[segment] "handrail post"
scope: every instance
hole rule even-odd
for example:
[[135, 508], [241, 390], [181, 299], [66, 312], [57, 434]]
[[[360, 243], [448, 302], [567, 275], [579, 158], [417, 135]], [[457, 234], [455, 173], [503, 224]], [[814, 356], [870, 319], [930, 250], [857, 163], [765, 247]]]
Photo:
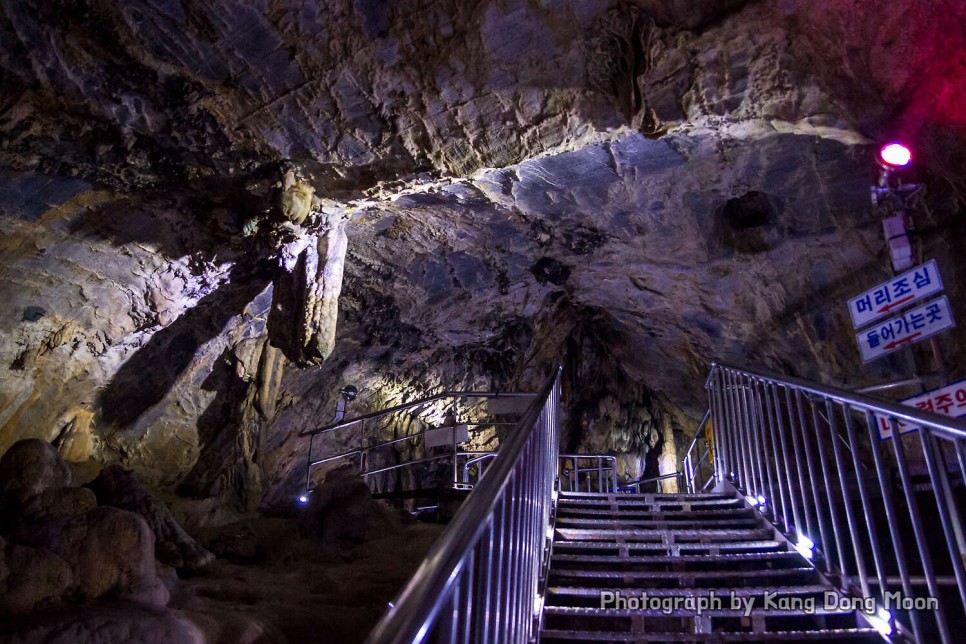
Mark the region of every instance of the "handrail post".
[[[879, 608], [898, 610], [895, 615], [872, 614], [866, 621], [877, 628], [890, 628], [894, 619], [900, 636], [917, 642], [952, 641], [952, 622], [962, 618], [950, 592], [955, 585], [962, 608], [966, 609], [966, 530], [947, 466], [944, 441], [950, 441], [951, 451], [966, 480], [966, 421], [923, 412], [917, 409], [798, 379], [714, 363], [708, 378], [709, 406], [715, 423], [716, 475], [739, 472], [737, 485], [749, 498], [768, 494], [774, 524], [786, 531], [799, 550], [811, 557], [811, 549], [820, 545], [822, 556], [815, 564], [846, 593], [879, 598]], [[902, 431], [918, 431], [931, 498], [922, 497], [922, 480], [914, 481], [910, 456], [906, 453]], [[889, 574], [892, 560], [897, 568], [903, 601], [926, 601], [932, 615], [892, 603], [897, 582]], [[869, 469], [860, 456], [870, 449], [882, 499], [871, 498], [865, 477]], [[883, 457], [880, 441], [892, 440], [901, 494], [894, 490], [894, 478]], [[692, 446], [685, 455], [683, 475], [690, 491], [703, 458], [695, 460]], [[926, 510], [936, 510], [941, 531], [923, 523]], [[907, 522], [915, 541], [904, 545], [900, 525]], [[878, 521], [883, 513], [891, 539], [882, 536]], [[859, 441], [856, 422], [864, 438], [867, 430], [868, 445]], [[916, 560], [922, 564], [922, 578], [918, 576]], [[944, 538], [944, 548], [933, 545]]]
[[558, 465], [559, 443], [557, 420], [561, 369], [557, 369], [525, 416], [503, 444], [484, 478], [476, 487], [390, 609], [369, 636], [368, 644], [398, 644], [427, 641], [468, 642], [529, 642], [535, 637], [538, 576], [549, 557], [550, 543], [544, 541], [556, 496], [552, 491]]

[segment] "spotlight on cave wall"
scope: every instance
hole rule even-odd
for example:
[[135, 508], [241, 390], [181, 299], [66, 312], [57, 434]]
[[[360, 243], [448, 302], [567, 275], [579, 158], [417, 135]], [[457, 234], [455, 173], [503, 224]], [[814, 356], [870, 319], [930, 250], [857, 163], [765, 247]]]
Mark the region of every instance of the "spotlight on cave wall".
[[350, 384], [342, 388], [339, 392], [341, 398], [338, 402], [336, 411], [335, 420], [340, 421], [344, 419], [349, 405], [358, 395], [358, 390], [356, 386]]

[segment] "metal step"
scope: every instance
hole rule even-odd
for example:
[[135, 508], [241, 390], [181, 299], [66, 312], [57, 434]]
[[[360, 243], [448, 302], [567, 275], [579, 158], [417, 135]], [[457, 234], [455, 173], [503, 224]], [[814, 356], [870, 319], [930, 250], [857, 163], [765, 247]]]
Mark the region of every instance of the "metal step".
[[631, 519], [639, 518], [652, 520], [685, 521], [699, 521], [708, 519], [715, 520], [722, 518], [739, 518], [744, 517], [758, 519], [757, 513], [753, 510], [741, 507], [706, 510], [670, 510], [649, 511], [638, 509], [628, 508], [612, 509], [614, 508], [597, 509], [582, 507], [565, 507], [558, 507], [557, 516], [578, 517], [589, 517]]
[[816, 571], [810, 567], [800, 567], [770, 570], [728, 571], [635, 571], [616, 570], [606, 571], [582, 570], [563, 570], [551, 568], [550, 573], [550, 579], [566, 578], [571, 579], [600, 580], [622, 580], [626, 582], [634, 580], [672, 581], [685, 582], [684, 586], [696, 586], [697, 581], [705, 582], [710, 581], [755, 579], [806, 576], [816, 576]]
[[694, 499], [670, 498], [654, 499], [652, 495], [617, 495], [609, 497], [562, 497], [558, 499], [558, 507], [602, 506], [604, 507], [615, 506], [623, 508], [640, 507], [662, 507], [737, 508], [747, 507], [741, 500], [732, 497], [718, 498], [704, 498]]
[[799, 567], [806, 564], [806, 560], [798, 552], [792, 551], [779, 552], [704, 555], [690, 555], [670, 556], [666, 555], [648, 556], [576, 555], [555, 553], [552, 557], [552, 563], [564, 563], [569, 564], [586, 563], [602, 565], [611, 564], [622, 566], [635, 565], [698, 564], [719, 565], [742, 563], [756, 563], [763, 564], [776, 563], [793, 564]]
[[[612, 494], [568, 493], [560, 497], [555, 522], [555, 539], [544, 606], [541, 641], [549, 643], [581, 641], [644, 642], [803, 641], [882, 641], [875, 629], [858, 627], [856, 612], [824, 606], [823, 594], [833, 589], [800, 554], [789, 547], [755, 511], [731, 495]], [[624, 598], [625, 604], [603, 602], [606, 593]], [[692, 600], [700, 598], [712, 602], [695, 607]], [[655, 603], [633, 606], [643, 597]], [[732, 603], [734, 597], [753, 604]]]
[[[547, 605], [553, 604], [549, 597], [572, 598], [595, 598], [599, 600], [601, 593], [606, 592], [620, 593], [625, 597], [639, 597], [645, 594], [649, 597], [700, 597], [721, 596], [721, 589], [711, 588], [685, 588], [669, 589], [647, 588], [596, 588], [565, 586], [549, 586], [547, 594]], [[776, 593], [776, 597], [811, 595], [817, 595], [833, 589], [829, 586], [824, 584], [781, 586], [772, 585], [729, 589], [727, 593], [736, 597], [764, 597], [765, 593]]]
[[579, 541], [592, 541], [624, 539], [628, 541], [693, 542], [760, 540], [769, 539], [774, 536], [774, 531], [767, 528], [761, 528], [740, 530], [716, 529], [671, 529], [659, 530], [637, 529], [596, 529], [562, 528], [557, 527], [556, 531], [558, 536], [568, 540]]
[[686, 529], [741, 528], [755, 528], [760, 524], [756, 518], [720, 519], [698, 521], [678, 522], [659, 520], [654, 521], [618, 518], [610, 519], [596, 519], [559, 517], [555, 520], [557, 525], [563, 527], [591, 527], [612, 526], [617, 527], [628, 526], [645, 528], [650, 527], [668, 528], [673, 530]]
[[[566, 606], [544, 606], [544, 617], [554, 616], [609, 619], [614, 618], [659, 619], [682, 618], [694, 618], [697, 614], [696, 610], [677, 608], [671, 610], [649, 609], [582, 607]], [[845, 609], [816, 606], [814, 611], [806, 615], [800, 610], [788, 610], [755, 608], [748, 612], [741, 609], [726, 608], [702, 611], [701, 616], [711, 618], [776, 618], [789, 617], [793, 618], [853, 615], [854, 611]]]
[[809, 631], [722, 632], [707, 634], [679, 633], [649, 633], [645, 634], [549, 629], [544, 629], [541, 634], [541, 642], [566, 641], [601, 642], [621, 642], [627, 644], [649, 644], [653, 642], [697, 642], [709, 644], [723, 642], [748, 641], [781, 642], [785, 644], [807, 641], [828, 641], [832, 642], [845, 641], [853, 641], [883, 642], [882, 637], [872, 628], [840, 628]]
[[667, 553], [671, 551], [693, 553], [707, 551], [708, 554], [731, 553], [744, 551], [755, 552], [767, 552], [786, 551], [787, 543], [775, 540], [745, 541], [739, 542], [666, 544], [650, 542], [587, 541], [555, 541], [554, 552], [569, 551], [608, 551], [619, 552], [624, 549], [629, 553], [637, 553], [650, 552]]
[[668, 493], [616, 493], [582, 492], [560, 491], [559, 498], [564, 500], [585, 498], [596, 499], [619, 500], [623, 499], [638, 500], [642, 499], [675, 500], [697, 500], [720, 499], [734, 500], [735, 496], [725, 493], [704, 493], [690, 494]]

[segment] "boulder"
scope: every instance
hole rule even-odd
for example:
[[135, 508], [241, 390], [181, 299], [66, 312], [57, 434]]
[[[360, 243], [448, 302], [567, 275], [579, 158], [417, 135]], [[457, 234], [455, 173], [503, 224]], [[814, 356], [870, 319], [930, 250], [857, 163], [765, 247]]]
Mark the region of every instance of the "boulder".
[[83, 600], [92, 600], [103, 596], [131, 600], [154, 605], [166, 605], [170, 595], [158, 577], [154, 555], [154, 535], [145, 520], [137, 514], [110, 507], [97, 507], [82, 515], [60, 517], [32, 525], [18, 532], [17, 537], [21, 544], [50, 551], [65, 561], [72, 573], [70, 591], [65, 597], [76, 597]]
[[338, 478], [332, 481], [328, 480], [311, 492], [308, 505], [300, 518], [300, 530], [304, 536], [328, 542], [359, 543], [383, 536], [402, 527], [401, 514], [374, 499], [368, 486], [358, 474]]
[[[95, 644], [136, 642], [140, 644], [201, 644], [214, 641], [232, 641], [241, 644], [256, 641], [253, 637], [230, 639], [217, 630], [217, 624], [209, 624], [213, 620], [195, 619], [183, 612], [131, 603], [117, 603], [66, 610], [50, 611], [33, 615], [5, 619], [0, 622], [0, 640], [6, 644]], [[216, 637], [206, 637], [210, 633]]]
[[0, 614], [21, 614], [29, 612], [50, 602], [58, 600], [73, 585], [73, 576], [70, 566], [64, 559], [44, 548], [37, 548], [9, 543], [0, 536]]
[[41, 493], [32, 496], [23, 502], [19, 509], [19, 514], [23, 521], [30, 523], [37, 523], [64, 516], [81, 516], [97, 507], [97, 499], [91, 490], [81, 487], [50, 488]]
[[163, 503], [148, 492], [140, 483], [132, 471], [114, 465], [104, 469], [88, 486], [95, 494], [100, 504], [112, 506], [138, 514], [146, 521], [155, 536], [155, 554], [161, 562], [176, 568], [191, 571], [205, 567], [214, 561], [214, 555], [197, 543], [176, 521]]
[[252, 526], [247, 523], [240, 523], [230, 526], [226, 526], [214, 537], [208, 545], [212, 552], [220, 558], [238, 564], [249, 564], [258, 562], [264, 558], [264, 548]]
[[16, 442], [0, 459], [0, 525], [4, 525], [15, 518], [20, 507], [31, 498], [51, 490], [58, 490], [69, 485], [71, 481], [71, 471], [52, 445], [38, 439], [27, 439]]

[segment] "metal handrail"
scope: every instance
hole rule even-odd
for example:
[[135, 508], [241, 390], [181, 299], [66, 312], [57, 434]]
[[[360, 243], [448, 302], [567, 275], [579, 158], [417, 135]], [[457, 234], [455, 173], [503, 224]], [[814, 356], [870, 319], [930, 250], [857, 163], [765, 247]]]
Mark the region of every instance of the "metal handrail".
[[558, 417], [561, 368], [557, 368], [515, 431], [509, 437], [481, 480], [387, 613], [366, 640], [370, 644], [399, 644], [425, 641], [431, 637], [448, 642], [526, 642], [535, 636], [542, 602], [538, 597], [549, 567], [549, 538], [547, 534], [555, 498], [559, 448]]
[[[865, 619], [882, 632], [897, 628], [902, 636], [917, 642], [952, 641], [950, 625], [966, 617], [966, 539], [949, 469], [957, 467], [966, 479], [966, 422], [804, 380], [713, 363], [706, 385], [714, 421], [715, 478], [732, 483], [788, 536], [842, 592], [876, 603], [876, 614]], [[932, 495], [917, 494], [913, 479], [913, 464], [922, 464]], [[897, 604], [897, 592], [907, 601], [921, 601], [930, 609], [925, 611]], [[927, 505], [941, 527], [941, 534], [922, 518]], [[897, 481], [881, 443], [891, 442]], [[955, 578], [957, 592], [942, 593], [943, 579]], [[918, 439], [902, 431], [904, 425], [918, 425]], [[924, 580], [928, 597], [922, 594], [916, 578]], [[877, 484], [879, 498], [873, 499], [870, 487]], [[875, 472], [875, 483], [862, 472]], [[835, 438], [842, 434], [848, 450]], [[862, 458], [873, 461], [868, 469]]]
[[[309, 438], [306, 460], [303, 498], [307, 497], [312, 488], [312, 469], [318, 465], [342, 458], [357, 456], [360, 475], [366, 476], [366, 456], [371, 452], [390, 445], [416, 439], [430, 430], [425, 430], [367, 447], [366, 442], [366, 422], [432, 403], [447, 398], [480, 398], [484, 399], [507, 398], [533, 398], [537, 394], [513, 392], [470, 391], [445, 391], [437, 394], [377, 411], [316, 429], [303, 431], [298, 436]], [[343, 453], [329, 456], [313, 461], [313, 456], [316, 436], [339, 430], [351, 428], [358, 425], [358, 435], [353, 440], [357, 441], [357, 446]], [[496, 426], [508, 424], [500, 422], [473, 422], [465, 424], [477, 426], [485, 425]], [[458, 478], [454, 459], [454, 482]], [[452, 448], [453, 453], [457, 452], [457, 445], [454, 441]], [[377, 472], [367, 472], [371, 474], [396, 468], [384, 468]]]
[[299, 437], [313, 436], [349, 427], [355, 424], [375, 419], [448, 398], [481, 398], [536, 397], [534, 393], [486, 391], [445, 391], [418, 400], [405, 403], [346, 420], [319, 428], [300, 432]]
[[622, 487], [635, 487], [639, 493], [640, 491], [640, 486], [645, 484], [654, 483], [660, 484], [661, 481], [680, 477], [683, 475], [683, 471], [677, 471], [675, 472], [655, 477], [643, 478], [629, 481]]
[[693, 458], [693, 452], [701, 438], [706, 437], [706, 429], [711, 420], [711, 411], [709, 409], [697, 426], [694, 437], [686, 453], [682, 470], [682, 475], [686, 491], [693, 494], [697, 491], [698, 485], [695, 481], [701, 466], [712, 452], [707, 446], [704, 452], [695, 465]]
[[[616, 457], [608, 455], [582, 454], [560, 454], [559, 459], [563, 468], [563, 472], [569, 479], [569, 492], [579, 491], [579, 480], [580, 474], [597, 474], [597, 492], [615, 492], [617, 488], [617, 470]], [[573, 462], [573, 478], [569, 477], [570, 470], [565, 468], [565, 464], [568, 460]], [[590, 467], [580, 467], [579, 461], [588, 460], [595, 463]], [[585, 475], [585, 480], [587, 484], [587, 491], [591, 492], [591, 477]]]

